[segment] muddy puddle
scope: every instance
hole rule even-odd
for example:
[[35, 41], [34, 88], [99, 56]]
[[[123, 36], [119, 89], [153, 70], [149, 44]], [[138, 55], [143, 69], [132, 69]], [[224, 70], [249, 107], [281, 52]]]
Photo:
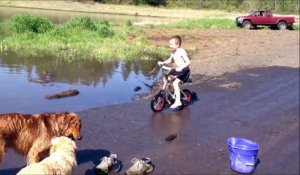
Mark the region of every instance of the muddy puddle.
[[[156, 61], [117, 61], [106, 63], [101, 63], [94, 61], [78, 61], [68, 62], [58, 58], [42, 57], [44, 58], [30, 58], [18, 57], [12, 53], [7, 55], [0, 55], [0, 113], [16, 112], [31, 113], [65, 111], [78, 111], [95, 107], [116, 104], [136, 100], [140, 94], [149, 92], [149, 88], [144, 83], [150, 84], [160, 78], [159, 72], [151, 75], [147, 74], [156, 66]], [[75, 96], [57, 99], [46, 99], [47, 95], [55, 94], [64, 91], [73, 89], [79, 90], [79, 94]], [[138, 91], [135, 91], [137, 86], [139, 86]]]

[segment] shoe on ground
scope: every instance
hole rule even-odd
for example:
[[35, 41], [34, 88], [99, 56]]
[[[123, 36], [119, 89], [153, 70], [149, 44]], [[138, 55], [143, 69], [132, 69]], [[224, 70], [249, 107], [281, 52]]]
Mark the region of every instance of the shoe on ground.
[[179, 100], [179, 102], [176, 102], [170, 106], [171, 109], [175, 109], [183, 105], [182, 104]]
[[145, 158], [139, 159], [135, 158], [131, 160], [132, 166], [126, 171], [126, 175], [144, 175], [148, 173], [151, 173], [154, 169], [153, 165], [151, 163], [151, 159], [149, 158]]
[[116, 154], [112, 154], [108, 157], [104, 156], [106, 157], [101, 158], [101, 160], [100, 164], [96, 166], [96, 172], [99, 174], [105, 174], [109, 173], [116, 164], [118, 164], [117, 156]]

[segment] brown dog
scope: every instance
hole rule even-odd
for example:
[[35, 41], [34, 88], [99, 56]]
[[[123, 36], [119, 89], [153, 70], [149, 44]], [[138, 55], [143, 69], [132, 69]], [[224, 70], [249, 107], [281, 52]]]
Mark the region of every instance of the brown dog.
[[78, 115], [74, 113], [65, 112], [63, 113], [45, 113], [32, 115], [30, 114], [24, 114], [14, 113], [4, 114], [0, 114], [0, 163], [2, 162], [6, 148], [10, 147], [14, 149], [19, 153], [23, 155], [27, 155], [27, 165], [38, 162], [45, 158], [48, 155], [51, 144], [51, 138], [59, 136], [64, 136], [69, 137], [75, 140], [81, 140], [81, 135], [80, 131], [81, 127], [81, 121]]

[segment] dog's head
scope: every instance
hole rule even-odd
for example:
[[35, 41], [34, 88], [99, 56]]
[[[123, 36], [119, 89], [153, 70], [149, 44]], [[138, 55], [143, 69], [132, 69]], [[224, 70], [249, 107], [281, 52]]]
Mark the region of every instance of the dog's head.
[[51, 139], [51, 143], [50, 154], [54, 152], [59, 151], [70, 152], [75, 153], [75, 152], [77, 148], [75, 142], [71, 139], [67, 137], [63, 136], [59, 136], [61, 137], [53, 137], [55, 138]]
[[82, 136], [81, 135], [81, 122], [80, 118], [77, 114], [73, 113], [66, 112], [58, 114], [58, 116], [57, 120], [60, 130], [60, 135], [68, 137], [74, 140], [81, 140]]

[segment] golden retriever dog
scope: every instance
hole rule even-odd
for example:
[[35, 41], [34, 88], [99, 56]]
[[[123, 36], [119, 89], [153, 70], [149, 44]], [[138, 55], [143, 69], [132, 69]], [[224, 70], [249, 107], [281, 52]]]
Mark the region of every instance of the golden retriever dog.
[[77, 164], [76, 159], [76, 145], [74, 141], [67, 137], [63, 136], [59, 137], [56, 137], [51, 140], [50, 156], [37, 163], [33, 163], [22, 169], [16, 174], [19, 175], [71, 175], [73, 171], [73, 170]]
[[0, 114], [0, 164], [3, 159], [7, 148], [13, 148], [17, 152], [23, 155], [27, 155], [27, 165], [38, 162], [45, 158], [49, 154], [49, 150], [51, 145], [51, 140], [53, 137], [64, 136], [69, 137], [75, 140], [81, 140], [81, 134], [80, 132], [81, 128], [81, 121], [78, 115], [74, 113], [64, 112], [60, 113], [46, 113], [31, 115], [33, 114], [22, 114], [18, 113]]

